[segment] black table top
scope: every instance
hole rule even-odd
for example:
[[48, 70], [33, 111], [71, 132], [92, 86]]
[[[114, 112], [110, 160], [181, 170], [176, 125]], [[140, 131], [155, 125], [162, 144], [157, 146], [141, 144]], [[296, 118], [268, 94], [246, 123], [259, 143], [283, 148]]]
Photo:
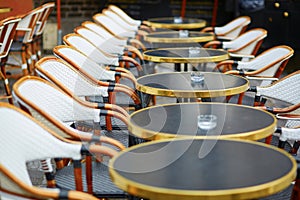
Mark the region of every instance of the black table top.
[[149, 42], [169, 43], [189, 43], [206, 42], [210, 41], [214, 39], [214, 34], [210, 33], [204, 33], [197, 31], [191, 31], [185, 30], [187, 31], [187, 35], [185, 36], [180, 35], [180, 31], [157, 32], [155, 32], [151, 33], [147, 35], [146, 35], [144, 39]]
[[148, 24], [153, 27], [158, 28], [177, 29], [193, 29], [202, 28], [206, 26], [206, 21], [202, 19], [192, 18], [171, 17], [170, 17], [164, 17], [160, 18], [151, 18], [147, 20]]
[[[149, 140], [154, 140], [178, 137], [192, 137], [205, 138], [209, 137], [220, 138], [236, 138], [252, 140], [258, 140], [266, 137], [275, 132], [277, 121], [275, 117], [268, 112], [247, 106], [225, 103], [210, 103], [206, 102], [198, 103], [182, 103], [166, 104], [149, 107], [142, 109], [131, 114], [129, 119], [128, 130], [136, 136]], [[216, 127], [208, 131], [199, 129], [197, 123], [197, 115], [211, 114], [217, 117], [217, 123]]]
[[190, 56], [189, 51], [190, 47], [179, 47], [177, 48], [161, 48], [149, 50], [144, 51], [143, 54], [144, 59], [147, 60], [154, 62], [177, 63], [202, 63], [213, 62], [217, 62], [225, 60], [229, 58], [228, 52], [224, 50], [220, 49], [200, 48], [200, 53], [197, 55]]
[[199, 83], [195, 83], [191, 81], [190, 72], [171, 72], [169, 73], [159, 73], [143, 76], [137, 79], [137, 83], [136, 88], [141, 92], [153, 95], [173, 97], [193, 98], [198, 97], [206, 98], [211, 97], [216, 97], [233, 95], [241, 93], [247, 90], [249, 86], [249, 81], [245, 78], [238, 76], [215, 72], [202, 72], [204, 75], [204, 81]]
[[174, 140], [161, 140], [153, 142], [148, 142], [128, 148], [110, 161], [109, 166], [110, 174], [114, 183], [122, 189], [134, 195], [151, 199], [219, 199], [253, 199], [271, 195], [284, 189], [289, 186], [296, 176], [296, 162], [289, 154], [275, 147], [257, 142], [238, 140], [225, 140], [178, 139]]

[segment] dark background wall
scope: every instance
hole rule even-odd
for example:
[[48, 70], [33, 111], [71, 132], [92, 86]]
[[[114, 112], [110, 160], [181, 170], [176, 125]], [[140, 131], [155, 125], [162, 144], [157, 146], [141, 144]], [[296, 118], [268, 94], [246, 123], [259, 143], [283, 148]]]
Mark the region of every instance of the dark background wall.
[[[289, 65], [298, 65], [300, 46], [300, 0], [264, 0], [264, 7], [259, 10], [241, 10], [238, 4], [240, 0], [218, 0], [218, 5], [216, 23], [217, 27], [223, 25], [237, 16], [242, 15], [247, 15], [251, 17], [252, 21], [249, 28], [260, 27], [267, 29], [269, 36], [264, 40], [261, 51], [273, 46], [278, 45], [285, 44], [290, 46], [297, 51], [291, 60]], [[109, 4], [114, 4], [120, 7], [127, 13], [134, 18], [144, 20], [152, 17], [179, 16], [181, 9], [182, 0], [61, 0], [61, 11], [62, 35], [72, 32], [74, 28], [86, 20], [92, 20], [92, 16], [99, 12]], [[210, 25], [212, 18], [214, 0], [186, 0], [186, 8], [185, 17], [201, 18], [207, 20], [208, 25]], [[18, 7], [15, 11], [21, 12], [19, 7], [23, 7], [24, 12], [31, 7], [36, 7], [44, 3], [49, 2], [49, 0], [22, 0], [20, 4], [19, 0], [12, 0], [8, 1], [1, 1], [1, 5], [4, 3], [11, 3], [13, 7]], [[50, 23], [56, 23], [56, 10], [54, 10], [49, 18]], [[294, 66], [291, 70], [297, 69]]]

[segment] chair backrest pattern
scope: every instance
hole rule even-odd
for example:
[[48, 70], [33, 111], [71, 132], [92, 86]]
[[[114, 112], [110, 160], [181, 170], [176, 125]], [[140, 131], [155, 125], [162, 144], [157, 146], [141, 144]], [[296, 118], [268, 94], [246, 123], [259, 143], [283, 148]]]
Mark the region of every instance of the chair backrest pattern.
[[134, 26], [128, 23], [122, 18], [119, 15], [112, 11], [107, 9], [103, 9], [105, 10], [102, 10], [102, 13], [112, 19], [125, 29], [128, 29], [130, 31], [136, 31], [138, 30], [138, 26]]
[[229, 38], [234, 39], [244, 32], [248, 24], [250, 24], [251, 20], [250, 17], [246, 16], [242, 16], [237, 18], [225, 25], [220, 27], [216, 27], [215, 26], [214, 31], [216, 35], [225, 36]]
[[254, 28], [256, 29], [252, 29], [240, 35], [240, 36], [233, 40], [228, 42], [223, 42], [222, 44], [224, 49], [228, 49], [229, 52], [242, 54], [249, 55], [255, 55], [258, 50], [257, 45], [259, 45], [262, 40], [267, 36], [267, 31], [264, 29], [258, 28]]
[[98, 122], [100, 121], [100, 109], [94, 109], [82, 106], [82, 105], [53, 85], [39, 80], [31, 79], [27, 79], [29, 80], [19, 82], [14, 88], [14, 95], [20, 103], [24, 106], [29, 109], [28, 107], [39, 107], [39, 109], [45, 112], [49, 113], [54, 117], [65, 123], [68, 123], [76, 121], [86, 121], [88, 120]]
[[131, 24], [137, 25], [137, 26], [141, 25], [141, 20], [137, 20], [132, 18], [126, 13], [121, 9], [118, 7], [114, 5], [109, 5], [108, 8], [116, 13], [123, 18], [128, 22]]
[[54, 47], [53, 51], [55, 55], [65, 60], [66, 61], [74, 67], [79, 70], [85, 71], [87, 73], [91, 75], [96, 79], [99, 80], [106, 80], [115, 81], [115, 72], [113, 71], [106, 70], [102, 67], [104, 66], [99, 65], [91, 59], [80, 52], [76, 49], [70, 46], [64, 45], [62, 45]]
[[0, 35], [0, 44], [1, 42], [0, 51], [0, 57], [2, 58], [7, 56], [15, 35], [16, 29], [18, 24], [21, 19], [22, 18], [16, 17], [11, 17], [2, 21], [2, 27]]
[[67, 63], [57, 58], [53, 57], [45, 57], [38, 62], [36, 67], [38, 74], [44, 78], [49, 80], [59, 85], [63, 86], [74, 94], [78, 96], [101, 96], [108, 97], [108, 87], [99, 86], [90, 81], [81, 74], [70, 65]]
[[86, 21], [81, 24], [81, 25], [93, 31], [98, 34], [102, 37], [106, 39], [109, 42], [113, 44], [123, 46], [127, 45], [127, 40], [123, 39], [117, 39], [114, 35], [109, 32], [104, 28], [98, 24], [95, 23], [90, 21]]
[[80, 35], [92, 43], [98, 48], [105, 52], [112, 54], [121, 55], [124, 53], [124, 47], [110, 44], [110, 41], [105, 39], [98, 34], [86, 28], [82, 27], [78, 27], [76, 28], [75, 28], [74, 32]]
[[[24, 114], [20, 114], [20, 112], [9, 108], [1, 107], [0, 112], [0, 119], [3, 124], [1, 130], [0, 139], [1, 148], [0, 163], [27, 184], [32, 185], [30, 178], [26, 169], [26, 162], [36, 160], [40, 160], [48, 158], [63, 157], [77, 159], [81, 158], [80, 150], [82, 145], [69, 144], [59, 140], [46, 131], [45, 128], [35, 122]], [[1, 187], [4, 187], [2, 180], [1, 182]], [[12, 141], [15, 143], [12, 145]]]
[[119, 65], [118, 57], [109, 57], [109, 58], [102, 53], [99, 49], [87, 40], [81, 36], [77, 34], [68, 34], [63, 37], [63, 40], [66, 44], [74, 47], [92, 59], [96, 62], [100, 64], [112, 65], [117, 66]]
[[260, 73], [256, 75], [258, 76], [263, 76], [274, 77], [278, 78], [282, 74], [277, 73], [277, 72], [284, 61], [290, 58], [293, 54], [293, 49], [287, 46], [277, 46], [272, 48], [265, 51], [255, 58], [248, 62], [238, 62], [238, 66], [237, 67], [238, 69], [247, 70], [258, 70], [264, 68], [264, 70]]
[[257, 87], [257, 94], [270, 98], [276, 99], [287, 102], [287, 103], [296, 104], [300, 103], [300, 86], [299, 88], [300, 82], [300, 72], [298, 71], [293, 73], [286, 76], [278, 81], [275, 82], [269, 86], [261, 87]]
[[137, 33], [133, 31], [129, 31], [125, 29], [118, 24], [113, 20], [106, 16], [100, 13], [93, 15], [93, 20], [97, 23], [98, 23], [104, 27], [108, 30], [115, 35], [123, 37], [134, 38], [136, 34]]

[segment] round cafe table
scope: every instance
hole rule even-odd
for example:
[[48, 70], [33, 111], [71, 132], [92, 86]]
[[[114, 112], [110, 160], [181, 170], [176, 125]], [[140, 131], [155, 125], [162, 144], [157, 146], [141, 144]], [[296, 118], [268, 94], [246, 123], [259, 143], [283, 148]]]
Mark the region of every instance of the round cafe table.
[[181, 43], [195, 43], [206, 42], [210, 41], [214, 39], [214, 34], [210, 33], [204, 33], [195, 31], [191, 31], [185, 30], [184, 34], [187, 34], [185, 35], [181, 35], [183, 34], [179, 31], [156, 32], [150, 33], [144, 37], [144, 40], [148, 42], [155, 43], [168, 43], [172, 44]]
[[146, 21], [146, 23], [150, 26], [155, 28], [172, 29], [178, 30], [181, 29], [195, 29], [202, 28], [206, 26], [206, 21], [202, 19], [192, 18], [171, 17], [170, 17], [164, 17], [160, 18], [151, 18]]
[[[129, 118], [128, 127], [129, 132], [135, 136], [147, 140], [155, 140], [179, 137], [200, 138], [236, 138], [250, 140], [259, 140], [267, 137], [273, 134], [276, 128], [277, 121], [275, 117], [268, 112], [248, 106], [226, 103], [211, 103], [205, 102], [199, 103], [193, 102], [195, 103], [184, 103], [164, 104], [145, 108], [132, 113]], [[198, 127], [198, 121], [197, 117], [200, 115], [214, 115], [216, 118], [214, 125], [210, 130], [203, 130]]]
[[197, 49], [201, 52], [191, 55], [190, 53], [192, 48], [188, 47], [179, 47], [177, 48], [160, 48], [148, 50], [144, 51], [143, 54], [144, 59], [149, 61], [163, 63], [175, 63], [175, 69], [176, 71], [180, 71], [180, 64], [184, 64], [184, 71], [187, 71], [187, 64], [190, 63], [200, 63], [219, 62], [225, 60], [229, 58], [229, 55], [227, 51], [220, 49], [201, 48]]
[[278, 148], [272, 146], [257, 142], [241, 140], [234, 140], [222, 139], [218, 140], [208, 139], [173, 139], [171, 140], [161, 140], [143, 143], [129, 148], [121, 152], [109, 162], [109, 169], [112, 180], [117, 186], [132, 195], [148, 199], [163, 200], [167, 199], [208, 200], [217, 200], [224, 199], [228, 200], [239, 199], [255, 199], [271, 195], [287, 188], [295, 178], [297, 169], [295, 160], [289, 154]]
[[201, 72], [204, 76], [204, 80], [198, 83], [191, 82], [191, 72], [168, 72], [166, 73], [159, 73], [147, 75], [141, 77], [137, 79], [136, 89], [141, 92], [146, 94], [162, 96], [170, 97], [183, 98], [202, 98], [221, 97], [239, 94], [246, 91], [249, 86], [249, 82], [246, 78], [239, 76], [232, 75], [216, 72]]

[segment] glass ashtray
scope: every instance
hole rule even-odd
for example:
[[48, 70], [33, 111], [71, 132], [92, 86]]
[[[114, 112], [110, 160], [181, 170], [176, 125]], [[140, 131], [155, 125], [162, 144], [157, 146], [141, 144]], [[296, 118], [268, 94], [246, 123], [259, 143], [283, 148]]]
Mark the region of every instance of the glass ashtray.
[[194, 71], [192, 71], [191, 74], [191, 81], [195, 83], [198, 83], [204, 81], [204, 74], [200, 72]]
[[179, 37], [184, 38], [184, 37], [188, 37], [189, 35], [189, 31], [187, 30], [179, 30]]
[[195, 57], [200, 55], [200, 49], [201, 51], [200, 47], [189, 47], [189, 51], [188, 49], [189, 55], [191, 57]]
[[182, 21], [182, 17], [174, 17], [174, 23], [182, 23], [183, 19]]
[[197, 119], [198, 121], [198, 127], [203, 130], [210, 130], [216, 127], [217, 125], [217, 116], [210, 114], [205, 114], [203, 115], [198, 115]]

